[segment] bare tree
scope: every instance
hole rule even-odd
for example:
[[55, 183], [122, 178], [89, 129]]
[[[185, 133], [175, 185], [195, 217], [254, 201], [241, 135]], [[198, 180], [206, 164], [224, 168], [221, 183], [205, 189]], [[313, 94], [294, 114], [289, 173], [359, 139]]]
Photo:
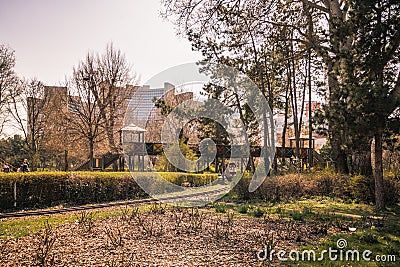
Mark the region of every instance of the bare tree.
[[68, 106], [69, 106], [68, 122], [72, 130], [71, 134], [75, 133], [77, 137], [83, 138], [88, 141], [89, 149], [90, 168], [92, 168], [94, 149], [94, 144], [105, 139], [107, 139], [109, 151], [113, 153], [120, 153], [120, 147], [115, 136], [122, 126], [123, 119], [127, 105], [127, 99], [131, 97], [136, 87], [130, 84], [137, 81], [125, 56], [120, 50], [115, 49], [112, 43], [110, 43], [103, 54], [95, 53], [88, 53], [84, 61], [80, 62], [78, 66], [74, 69], [73, 76], [69, 85], [70, 94]]
[[102, 132], [101, 124], [102, 118], [98, 102], [93, 93], [95, 91], [100, 91], [101, 85], [98, 78], [98, 73], [96, 69], [96, 60], [94, 55], [89, 53], [86, 57], [85, 60], [80, 62], [73, 70], [73, 75], [69, 84], [68, 83], [69, 93], [69, 101], [68, 105], [69, 111], [67, 118], [70, 129], [70, 133], [79, 138], [82, 138], [88, 142], [89, 166], [90, 170], [93, 170], [94, 146]]
[[96, 102], [97, 103], [102, 120], [102, 126], [106, 133], [110, 151], [114, 153], [118, 153], [120, 148], [116, 145], [115, 134], [122, 126], [117, 124], [124, 115], [124, 111], [126, 108], [126, 100], [132, 96], [134, 91], [134, 87], [129, 85], [137, 82], [136, 76], [132, 73], [131, 67], [127, 62], [125, 55], [121, 51], [114, 48], [113, 43], [107, 45], [105, 53], [101, 55], [97, 54], [94, 67], [97, 74], [96, 77], [98, 79], [99, 85], [90, 87]]
[[44, 84], [35, 78], [29, 81], [23, 81], [10, 92], [10, 97], [8, 105], [8, 111], [11, 116], [15, 126], [22, 134], [28, 147], [29, 147], [32, 159], [31, 164], [32, 169], [36, 169], [39, 161], [41, 144], [45, 133], [44, 128], [47, 119], [45, 115], [42, 111], [47, 101], [47, 96], [44, 90]]
[[19, 80], [17, 76], [14, 71], [15, 63], [15, 54], [13, 50], [9, 47], [0, 43], [0, 135], [2, 134], [3, 128], [5, 124], [8, 120], [8, 105], [12, 93], [19, 84]]

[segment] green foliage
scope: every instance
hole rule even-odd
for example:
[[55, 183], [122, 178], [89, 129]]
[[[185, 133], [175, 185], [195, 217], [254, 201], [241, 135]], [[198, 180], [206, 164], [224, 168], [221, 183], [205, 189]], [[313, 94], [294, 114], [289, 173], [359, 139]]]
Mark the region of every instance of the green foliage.
[[275, 213], [279, 214], [283, 214], [285, 211], [280, 207], [278, 207], [275, 209]]
[[[350, 178], [348, 187], [350, 192], [351, 197], [353, 200], [360, 201], [366, 203], [373, 203], [375, 198], [374, 193], [375, 192], [374, 187], [374, 181], [373, 177], [360, 175], [356, 175], [351, 177]], [[384, 179], [385, 203], [389, 205], [397, 203], [400, 199], [399, 196], [400, 184], [392, 177], [389, 176]]]
[[323, 159], [327, 161], [330, 161], [332, 158], [332, 149], [330, 145], [328, 144], [325, 145], [321, 148], [319, 152]]
[[172, 112], [173, 108], [166, 103], [165, 99], [161, 98], [162, 99], [157, 99], [155, 96], [152, 100], [156, 108], [160, 110], [161, 114], [164, 116], [168, 116], [168, 114]]
[[[179, 146], [173, 146], [168, 148], [168, 153], [175, 154], [182, 153], [185, 157], [187, 159], [192, 161], [196, 159], [197, 159], [197, 157], [195, 153], [190, 149], [190, 147], [181, 140], [179, 144]], [[170, 162], [166, 157], [164, 153], [163, 153], [158, 159], [154, 168], [158, 171], [174, 172], [181, 171]], [[195, 170], [190, 170], [193, 171], [197, 171]]]
[[261, 218], [265, 213], [265, 210], [259, 207], [257, 207], [252, 213], [253, 216], [257, 218]]
[[366, 203], [370, 203], [374, 201], [374, 181], [372, 177], [365, 176], [361, 175], [355, 175], [350, 178], [350, 182], [349, 186], [352, 197]]
[[298, 211], [294, 211], [290, 213], [290, 215], [294, 220], [299, 221], [303, 221], [304, 219], [304, 214]]
[[242, 204], [244, 205], [240, 205], [237, 210], [238, 212], [242, 214], [246, 214], [248, 212], [249, 206], [246, 204]]
[[[227, 123], [226, 118], [222, 117], [220, 123], [214, 120], [209, 118], [202, 117], [198, 119], [198, 130], [197, 128], [198, 138], [201, 140], [208, 138], [212, 139], [216, 144], [223, 144], [228, 145], [230, 141], [230, 138], [226, 130]], [[208, 113], [211, 110], [219, 110], [224, 113], [224, 114], [231, 115], [232, 111], [230, 109], [226, 108], [222, 111], [220, 106], [217, 107], [215, 100], [220, 98], [223, 92], [224, 88], [220, 86], [217, 86], [212, 84], [208, 84], [203, 87], [205, 93], [211, 97], [204, 102], [204, 106], [199, 107], [200, 111]]]
[[378, 238], [375, 234], [370, 231], [364, 231], [360, 237], [360, 240], [371, 244], [376, 243], [378, 242]]
[[14, 135], [13, 137], [10, 137], [6, 139], [0, 139], [0, 164], [4, 163], [5, 162], [9, 163], [12, 170], [15, 171], [17, 170], [21, 163], [24, 158], [28, 158], [29, 152], [28, 154], [29, 148], [28, 150], [27, 144], [22, 137], [18, 135]]
[[221, 203], [216, 203], [214, 206], [216, 212], [219, 213], [226, 213], [227, 209], [226, 205]]

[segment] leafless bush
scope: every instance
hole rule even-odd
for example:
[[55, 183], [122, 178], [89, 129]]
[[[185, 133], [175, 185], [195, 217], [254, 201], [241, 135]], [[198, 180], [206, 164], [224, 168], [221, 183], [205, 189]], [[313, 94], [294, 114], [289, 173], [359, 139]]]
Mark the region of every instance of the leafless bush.
[[198, 231], [202, 229], [202, 227], [204, 219], [204, 213], [198, 210], [200, 209], [196, 208], [191, 208], [191, 210], [189, 213], [189, 220], [188, 229], [192, 231]]
[[296, 225], [294, 221], [290, 220], [288, 221], [282, 222], [283, 228], [283, 230], [276, 233], [282, 240], [289, 240], [294, 239], [294, 235], [296, 235], [297, 234]]
[[271, 201], [275, 201], [297, 199], [301, 197], [314, 196], [334, 196], [342, 198], [348, 198], [349, 194], [348, 189], [350, 180], [348, 176], [333, 174], [335, 173], [323, 172], [317, 172], [313, 173], [304, 173], [300, 175], [298, 174], [289, 174], [277, 176], [270, 179], [266, 179], [262, 184], [255, 192], [251, 193], [248, 192], [248, 186], [250, 182], [250, 178], [245, 178], [241, 179], [232, 191], [236, 195], [243, 199], [262, 199]]
[[96, 212], [90, 212], [83, 210], [76, 215], [76, 222], [77, 222], [79, 226], [87, 232], [89, 232], [93, 229], [94, 225], [95, 218]]
[[130, 220], [130, 208], [127, 206], [123, 207], [122, 207], [119, 209], [121, 214], [121, 220], [129, 222]]
[[110, 244], [115, 248], [124, 246], [123, 245], [123, 235], [120, 227], [117, 221], [117, 224], [115, 228], [110, 228], [112, 227], [105, 226], [105, 233], [107, 237], [107, 243], [110, 242]]
[[176, 210], [173, 210], [172, 216], [174, 223], [174, 230], [176, 231], [180, 231], [183, 224], [184, 224], [184, 220], [187, 214], [185, 209], [178, 209], [180, 210], [174, 209]]
[[36, 239], [37, 241], [35, 251], [35, 259], [38, 265], [41, 266], [47, 266], [48, 264], [52, 265], [54, 261], [54, 255], [51, 254], [54, 244], [57, 238], [57, 234], [53, 227], [49, 223], [47, 219], [44, 224], [44, 228], [36, 235]]
[[265, 224], [270, 222], [271, 218], [271, 215], [269, 211], [268, 210], [264, 213], [263, 220], [263, 221]]
[[150, 212], [152, 213], [161, 214], [165, 214], [167, 207], [167, 205], [166, 204], [158, 203], [153, 203], [150, 207]]
[[277, 241], [275, 237], [276, 233], [275, 232], [271, 230], [268, 230], [264, 233], [266, 234], [258, 233], [254, 234], [253, 237], [254, 239], [265, 252], [267, 252], [267, 255], [264, 255], [265, 258], [270, 258], [270, 254], [272, 250], [274, 250], [277, 243]]
[[140, 213], [139, 207], [135, 207], [131, 210], [126, 208], [121, 211], [123, 215], [122, 215], [121, 219], [126, 220], [131, 224], [132, 222], [136, 222], [141, 229], [142, 229], [144, 233], [150, 236], [159, 236], [163, 234], [163, 225], [158, 226], [157, 217], [151, 215], [158, 214], [164, 214], [166, 209], [166, 205], [156, 204], [150, 207], [150, 213]]
[[139, 215], [140, 214], [139, 211], [139, 207], [135, 207], [131, 210], [130, 217], [130, 221], [136, 219]]
[[151, 236], [160, 236], [162, 235], [164, 231], [163, 224], [158, 224], [157, 219], [159, 219], [155, 216], [145, 216], [149, 214], [139, 214], [136, 218], [138, 224], [142, 229], [145, 234]]
[[324, 223], [320, 224], [316, 224], [311, 227], [310, 233], [314, 235], [321, 236], [326, 236], [328, 232], [329, 227], [328, 223]]
[[216, 220], [213, 228], [212, 231], [213, 236], [217, 239], [226, 238], [228, 238], [232, 232], [234, 220], [233, 221], [234, 216], [233, 212], [229, 212], [227, 213], [226, 214], [226, 219], [221, 218], [223, 217], [218, 216], [217, 220]]

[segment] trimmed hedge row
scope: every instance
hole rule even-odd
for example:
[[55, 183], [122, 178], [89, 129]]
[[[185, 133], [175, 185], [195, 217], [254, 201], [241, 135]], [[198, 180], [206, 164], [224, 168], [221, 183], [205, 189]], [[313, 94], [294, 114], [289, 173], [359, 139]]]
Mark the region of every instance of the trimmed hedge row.
[[[374, 203], [374, 183], [373, 178], [359, 175], [355, 176], [348, 176], [327, 172], [320, 172], [318, 173], [288, 174], [283, 176], [267, 177], [261, 186], [253, 193], [248, 193], [248, 187], [251, 179], [248, 177], [241, 179], [232, 191], [230, 195], [243, 199], [261, 199], [267, 201], [283, 201], [299, 199], [303, 197], [322, 196], [338, 197], [347, 200], [353, 200], [366, 203]], [[384, 181], [385, 191], [385, 200], [386, 204], [394, 204], [400, 202], [400, 181], [398, 180], [386, 177]]]
[[[20, 173], [0, 174], [0, 211], [15, 209], [40, 208], [62, 204], [77, 205], [131, 199], [135, 199], [147, 197], [147, 195], [136, 183], [135, 179], [149, 180], [149, 176], [156, 175], [153, 173], [143, 172], [139, 173], [105, 172], [31, 172], [29, 173]], [[174, 173], [161, 173], [166, 180], [179, 185], [186, 182], [196, 186], [208, 183], [210, 179], [216, 179], [216, 175], [200, 174]], [[17, 206], [14, 208], [14, 184], [16, 184], [16, 200]]]

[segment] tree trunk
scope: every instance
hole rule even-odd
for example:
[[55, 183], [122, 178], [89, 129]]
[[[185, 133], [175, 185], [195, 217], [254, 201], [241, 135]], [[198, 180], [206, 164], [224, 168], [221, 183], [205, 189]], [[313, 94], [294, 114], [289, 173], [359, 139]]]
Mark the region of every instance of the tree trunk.
[[108, 142], [109, 144], [109, 148], [112, 153], [115, 154], [119, 153], [119, 148], [116, 146], [114, 132], [114, 123], [113, 119], [110, 119], [110, 121], [107, 126], [106, 129]]
[[250, 155], [249, 158], [249, 165], [251, 173], [254, 174], [255, 172], [255, 166], [254, 159], [252, 155]]
[[95, 140], [91, 139], [89, 141], [89, 170], [92, 171], [93, 171], [94, 154], [94, 141]]
[[282, 157], [282, 165], [285, 165], [286, 163], [285, 153], [286, 143], [286, 135], [288, 124], [289, 106], [289, 85], [286, 89], [285, 95], [285, 99], [284, 122], [282, 134], [282, 148], [283, 152]]
[[33, 153], [30, 169], [32, 171], [36, 171], [38, 167], [39, 163], [39, 153], [36, 151], [34, 151], [34, 155]]
[[347, 163], [347, 157], [345, 152], [341, 147], [341, 142], [339, 138], [336, 136], [339, 134], [332, 130], [331, 133], [330, 142], [332, 150], [332, 157], [334, 161], [335, 167], [335, 171], [339, 173], [346, 174], [350, 173], [349, 172], [349, 171]]
[[381, 128], [377, 128], [374, 135], [374, 141], [372, 146], [371, 146], [373, 153], [372, 157], [373, 161], [373, 170], [375, 185], [375, 205], [377, 210], [383, 210], [385, 206], [384, 195], [384, 182], [383, 177], [382, 154], [382, 139], [383, 131]]
[[359, 174], [367, 176], [372, 176], [371, 151], [371, 144], [369, 138], [366, 137], [365, 140], [361, 140], [361, 144], [360, 142], [357, 147], [353, 150], [351, 157], [351, 173], [354, 174]]
[[63, 171], [68, 171], [69, 167], [68, 158], [68, 150], [65, 149], [64, 152], [64, 167]]
[[330, 143], [332, 150], [332, 156], [335, 166], [336, 172], [345, 174], [349, 173], [347, 162], [347, 157], [346, 152], [342, 149], [342, 145], [344, 144], [341, 132], [339, 130], [341, 126], [337, 120], [337, 116], [334, 112], [342, 108], [338, 102], [339, 96], [339, 89], [338, 78], [334, 72], [334, 68], [336, 68], [339, 63], [337, 62], [332, 62], [332, 60], [328, 60], [326, 63], [328, 71], [329, 100], [328, 118]]
[[296, 67], [294, 53], [293, 42], [291, 42], [290, 50], [291, 54], [291, 59], [289, 65], [290, 76], [291, 76], [290, 80], [292, 83], [290, 87], [290, 91], [291, 103], [293, 119], [294, 124], [295, 142], [296, 145], [295, 150], [295, 154], [298, 159], [300, 156], [300, 143], [301, 125], [299, 125], [298, 115], [297, 96], [296, 72]]
[[371, 176], [372, 175], [371, 156], [371, 150], [365, 150], [359, 149], [361, 150], [355, 150], [352, 154], [352, 165], [351, 163], [352, 168], [351, 173], [354, 174], [358, 174], [367, 176]]

